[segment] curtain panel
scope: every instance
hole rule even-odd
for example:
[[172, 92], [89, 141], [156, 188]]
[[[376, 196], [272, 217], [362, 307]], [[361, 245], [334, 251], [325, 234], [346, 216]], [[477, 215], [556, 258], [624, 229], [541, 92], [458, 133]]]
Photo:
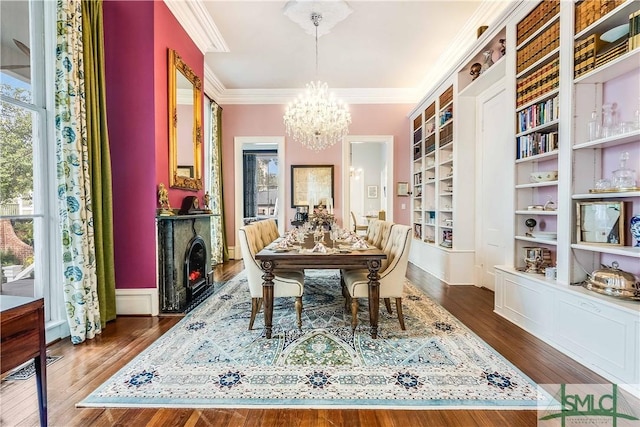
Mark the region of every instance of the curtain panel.
[[244, 200], [244, 210], [243, 212], [244, 218], [249, 218], [257, 216], [257, 186], [256, 177], [257, 157], [255, 154], [245, 153], [243, 155], [243, 178]]
[[101, 332], [101, 326], [97, 288], [95, 246], [89, 165], [89, 149], [87, 145], [87, 129], [85, 103], [85, 85], [83, 68], [82, 7], [80, 0], [60, 0], [57, 7], [56, 71], [55, 121], [56, 131], [57, 191], [63, 247], [64, 295], [72, 342], [76, 344], [93, 337]]
[[107, 127], [106, 106], [106, 87], [104, 65], [104, 37], [102, 11], [102, 0], [82, 0], [82, 25], [86, 108], [87, 116], [87, 131], [92, 201], [93, 224], [95, 239], [96, 270], [101, 323], [103, 328], [106, 322], [116, 318], [115, 275], [113, 224], [111, 159]]
[[213, 215], [211, 221], [211, 234], [212, 262], [218, 264], [228, 260], [229, 256], [225, 232], [222, 176], [222, 167], [221, 163], [222, 155], [222, 142], [221, 129], [222, 109], [216, 102], [211, 102], [211, 136], [210, 147], [211, 159], [210, 182], [209, 194], [210, 196], [210, 208]]
[[55, 105], [56, 149], [58, 201], [63, 248], [64, 295], [72, 343], [78, 344], [99, 334], [107, 321], [115, 318], [115, 284], [113, 246], [111, 168], [106, 119], [102, 7], [102, 0], [59, 0], [57, 6]]

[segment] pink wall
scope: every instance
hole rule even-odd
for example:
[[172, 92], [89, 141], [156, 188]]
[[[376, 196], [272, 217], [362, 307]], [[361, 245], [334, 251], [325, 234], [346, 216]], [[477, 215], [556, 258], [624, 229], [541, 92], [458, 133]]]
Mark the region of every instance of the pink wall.
[[[114, 240], [116, 287], [121, 289], [130, 288], [150, 288], [156, 286], [156, 242], [155, 220], [157, 201], [157, 184], [162, 182], [168, 185], [168, 174], [167, 48], [172, 47], [178, 51], [199, 76], [203, 76], [204, 58], [162, 1], [133, 1], [105, 0], [104, 5], [105, 52], [107, 91], [107, 116], [112, 162], [113, 182]], [[178, 207], [184, 195], [195, 193], [169, 189], [171, 205]]]
[[[373, 135], [394, 135], [394, 182], [403, 181], [410, 182], [410, 171], [407, 165], [411, 155], [409, 120], [407, 116], [413, 105], [403, 104], [374, 104], [370, 105], [349, 105], [352, 121], [349, 134], [362, 136]], [[223, 183], [234, 183], [234, 137], [263, 136], [286, 136], [282, 118], [286, 105], [227, 105], [223, 107], [222, 122], [223, 156]], [[286, 224], [292, 219], [295, 211], [290, 206], [290, 164], [334, 164], [334, 202], [338, 212], [343, 208], [339, 205], [342, 199], [342, 186], [341, 179], [343, 172], [341, 145], [337, 145], [317, 153], [294, 143], [290, 138], [285, 137], [286, 165], [285, 164]], [[229, 246], [235, 246], [235, 201], [233, 185], [226, 184], [224, 190], [226, 233]], [[394, 196], [394, 222], [409, 224], [410, 218], [408, 198]], [[406, 203], [406, 210], [401, 209], [401, 203]]]

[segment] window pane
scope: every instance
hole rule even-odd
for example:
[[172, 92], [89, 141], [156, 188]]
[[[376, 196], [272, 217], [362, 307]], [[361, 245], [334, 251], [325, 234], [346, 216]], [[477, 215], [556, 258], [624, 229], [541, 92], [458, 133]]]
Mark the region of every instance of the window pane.
[[11, 1], [1, 0], [0, 6], [0, 83], [29, 90], [23, 94], [21, 100], [31, 103], [31, 94], [30, 90], [31, 76], [30, 70], [31, 58], [30, 52], [29, 1]]
[[[0, 206], [22, 205], [31, 204], [33, 193], [33, 139], [34, 121], [32, 112], [21, 107], [7, 102], [0, 102]], [[22, 97], [25, 90], [12, 88], [6, 85], [1, 85], [1, 93], [16, 98]], [[8, 215], [33, 215], [33, 211], [29, 212], [13, 213]], [[1, 217], [7, 214], [0, 210]]]
[[33, 219], [18, 219], [14, 220], [2, 219], [0, 222], [0, 242], [2, 249], [0, 252], [0, 262], [2, 265], [2, 277], [0, 294], [8, 295], [34, 297], [34, 280], [35, 276], [34, 271], [34, 249], [33, 240], [34, 234]]
[[258, 216], [271, 216], [275, 215], [275, 207], [277, 202], [278, 192], [278, 177], [277, 154], [257, 154], [256, 180], [258, 191]]

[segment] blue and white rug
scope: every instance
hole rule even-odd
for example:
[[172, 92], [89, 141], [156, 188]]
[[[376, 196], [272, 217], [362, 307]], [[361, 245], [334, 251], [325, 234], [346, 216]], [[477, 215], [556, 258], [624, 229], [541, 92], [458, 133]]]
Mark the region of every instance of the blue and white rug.
[[248, 330], [251, 301], [244, 272], [218, 288], [209, 298], [81, 402], [77, 407], [178, 407], [201, 408], [229, 407], [372, 408], [451, 409], [534, 409], [540, 401], [536, 384], [463, 325], [448, 312], [407, 281], [403, 301], [406, 331], [401, 330], [395, 314], [389, 315], [381, 303], [378, 340], [370, 339], [367, 302], [361, 301], [358, 327], [353, 334], [350, 325], [350, 313], [345, 313], [338, 272], [334, 270], [307, 270], [303, 303], [303, 329], [297, 330], [293, 300], [283, 298], [275, 300], [273, 339], [264, 338], [262, 311], [257, 315], [253, 331]]

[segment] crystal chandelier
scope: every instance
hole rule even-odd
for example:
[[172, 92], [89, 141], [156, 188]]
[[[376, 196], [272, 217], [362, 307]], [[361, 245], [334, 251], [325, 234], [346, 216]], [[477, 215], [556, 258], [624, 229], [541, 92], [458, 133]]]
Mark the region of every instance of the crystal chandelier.
[[[319, 81], [313, 81], [306, 85], [306, 92], [302, 94], [292, 103], [288, 105], [283, 118], [287, 134], [296, 141], [316, 151], [328, 148], [344, 138], [348, 133], [348, 127], [351, 122], [351, 116], [343, 102], [337, 100], [330, 94], [326, 83]], [[320, 13], [312, 12], [311, 19], [315, 28], [316, 68], [316, 75], [318, 70], [318, 26], [323, 17]]]

